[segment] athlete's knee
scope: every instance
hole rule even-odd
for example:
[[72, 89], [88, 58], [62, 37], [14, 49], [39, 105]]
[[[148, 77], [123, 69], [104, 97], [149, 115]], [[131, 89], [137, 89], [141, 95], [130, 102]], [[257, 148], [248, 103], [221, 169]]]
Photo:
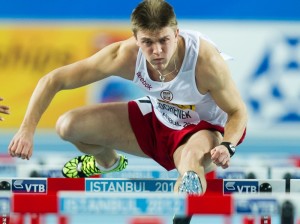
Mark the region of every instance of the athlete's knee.
[[218, 145], [222, 138], [222, 136], [219, 132], [215, 131], [205, 130], [201, 130], [193, 135], [192, 137], [193, 139], [193, 143], [194, 141], [196, 145], [197, 144], [201, 145], [201, 150], [205, 152], [205, 153], [210, 152], [211, 149], [217, 145]]
[[206, 153], [206, 151], [201, 149], [202, 148], [187, 148], [183, 150], [181, 156], [181, 160], [184, 161], [188, 162], [189, 161], [195, 161], [195, 160], [200, 162], [201, 161], [202, 161]]
[[78, 133], [78, 127], [76, 127], [76, 121], [77, 119], [75, 114], [71, 111], [72, 112], [68, 112], [60, 116], [56, 123], [56, 131], [61, 138], [65, 140], [68, 140], [73, 139], [76, 133], [77, 131]]

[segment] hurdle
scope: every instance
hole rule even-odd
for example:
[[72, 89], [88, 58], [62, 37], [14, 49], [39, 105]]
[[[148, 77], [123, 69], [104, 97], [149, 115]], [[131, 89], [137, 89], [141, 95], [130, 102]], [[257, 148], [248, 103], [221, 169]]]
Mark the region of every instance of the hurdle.
[[[300, 206], [300, 194], [284, 194], [280, 193], [268, 194], [230, 194], [226, 195], [214, 194], [206, 194], [202, 196], [194, 195], [176, 194], [169, 192], [162, 193], [160, 192], [153, 192], [123, 193], [119, 192], [115, 193], [109, 192], [102, 193], [88, 192], [83, 192], [79, 194], [78, 191], [62, 191], [55, 195], [33, 195], [17, 194], [4, 198], [7, 204], [11, 198], [12, 208], [12, 212], [40, 214], [53, 213], [67, 216], [76, 214], [95, 215], [119, 215], [144, 216], [154, 215], [156, 216], [177, 214], [182, 215], [191, 215], [195, 214], [202, 215], [222, 215], [231, 216], [236, 214], [253, 216], [268, 217], [281, 214], [284, 206], [287, 202], [294, 207], [293, 209], [298, 217], [299, 216]], [[28, 201], [31, 196], [31, 201], [30, 205], [23, 204]], [[1, 196], [1, 204], [5, 204], [3, 202]], [[9, 212], [6, 210], [0, 212]]]
[[[280, 213], [284, 219], [284, 211], [288, 206], [292, 205], [295, 211], [299, 211], [299, 191], [300, 182], [297, 180], [292, 180], [292, 194], [283, 194], [285, 191], [285, 181], [281, 179], [277, 180], [222, 179], [207, 179], [208, 189], [205, 195], [201, 196], [188, 195], [181, 195], [177, 197], [172, 191], [175, 183], [175, 179], [157, 179], [91, 178], [77, 178], [73, 179], [63, 178], [2, 178], [1, 182], [6, 181], [6, 190], [1, 191], [2, 194], [0, 202], [1, 214], [8, 214], [7, 208], [10, 208], [9, 213], [21, 214], [32, 213], [32, 224], [40, 224], [39, 219], [45, 214], [57, 214], [59, 224], [68, 222], [67, 218], [73, 211], [80, 212], [73, 207], [85, 208], [89, 204], [99, 205], [98, 209], [85, 211], [94, 215], [98, 213], [105, 214], [113, 211], [105, 210], [105, 205], [113, 203], [123, 210], [112, 210], [118, 214], [123, 214], [125, 209], [131, 209], [125, 213], [139, 216], [153, 214], [157, 215], [162, 214], [198, 214], [231, 216], [235, 214], [254, 216], [258, 215], [262, 218], [267, 218]], [[271, 185], [272, 192], [264, 193], [269, 190]], [[284, 201], [280, 197], [287, 199]], [[239, 197], [244, 195], [245, 198]], [[113, 198], [112, 202], [108, 201]], [[280, 194], [284, 195], [279, 197]]]

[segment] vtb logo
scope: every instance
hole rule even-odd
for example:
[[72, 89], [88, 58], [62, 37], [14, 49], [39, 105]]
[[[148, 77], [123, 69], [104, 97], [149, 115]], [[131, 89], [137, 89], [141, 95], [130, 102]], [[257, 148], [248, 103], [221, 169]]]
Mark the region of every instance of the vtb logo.
[[258, 188], [259, 189], [258, 185], [259, 185], [258, 181], [224, 181], [223, 189], [224, 193], [224, 194], [237, 193], [257, 193], [259, 192]]
[[44, 179], [13, 179], [12, 182], [12, 192], [15, 193], [47, 193], [47, 180], [46, 178]]

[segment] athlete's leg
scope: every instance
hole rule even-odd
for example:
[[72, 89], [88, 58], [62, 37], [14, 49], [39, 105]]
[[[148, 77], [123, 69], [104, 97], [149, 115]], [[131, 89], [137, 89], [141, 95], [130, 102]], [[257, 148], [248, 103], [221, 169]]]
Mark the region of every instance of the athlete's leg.
[[76, 109], [66, 113], [60, 117], [56, 126], [57, 132], [63, 139], [73, 143], [82, 153], [93, 155], [95, 158], [98, 164], [106, 168], [110, 167], [119, 159], [114, 149], [118, 149], [133, 155], [147, 157], [142, 151], [139, 146], [130, 125], [128, 111], [128, 105], [125, 101], [120, 103], [109, 103], [87, 106]]
[[[175, 192], [184, 191], [188, 193], [197, 193], [202, 194], [206, 191], [207, 183], [205, 177], [205, 173], [215, 168], [215, 166], [212, 162], [210, 158], [210, 150], [221, 142], [222, 137], [220, 133], [207, 130], [202, 130], [192, 135], [185, 143], [184, 143], [177, 149], [173, 155], [174, 162], [178, 171], [180, 175], [176, 182], [174, 189]], [[173, 220], [173, 224], [189, 224], [193, 216], [174, 216]]]
[[[220, 133], [216, 131], [205, 130], [201, 130], [189, 137], [187, 141], [180, 146], [178, 148], [173, 155], [174, 162], [177, 169], [180, 175], [175, 185], [174, 191], [178, 191], [178, 187], [182, 184], [182, 179], [185, 174], [185, 178], [189, 179], [190, 177], [194, 177], [194, 171], [198, 175], [200, 182], [202, 188], [201, 193], [205, 193], [207, 185], [206, 181], [205, 176], [207, 169], [211, 169], [215, 167], [210, 158], [210, 150], [212, 149], [221, 142], [222, 137]], [[186, 172], [193, 171], [190, 173]]]

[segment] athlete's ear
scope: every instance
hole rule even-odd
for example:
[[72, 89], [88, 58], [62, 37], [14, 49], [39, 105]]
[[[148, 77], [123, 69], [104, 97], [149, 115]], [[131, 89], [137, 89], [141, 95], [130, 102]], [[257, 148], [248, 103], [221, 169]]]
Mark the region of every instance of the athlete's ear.
[[135, 38], [136, 40], [137, 38], [137, 37], [135, 33], [133, 31], [132, 34]]
[[179, 34], [179, 29], [177, 28], [175, 32], [175, 38], [178, 38]]
[[133, 36], [135, 39], [136, 40], [136, 44], [139, 44], [137, 42], [137, 38], [136, 33], [132, 32]]

